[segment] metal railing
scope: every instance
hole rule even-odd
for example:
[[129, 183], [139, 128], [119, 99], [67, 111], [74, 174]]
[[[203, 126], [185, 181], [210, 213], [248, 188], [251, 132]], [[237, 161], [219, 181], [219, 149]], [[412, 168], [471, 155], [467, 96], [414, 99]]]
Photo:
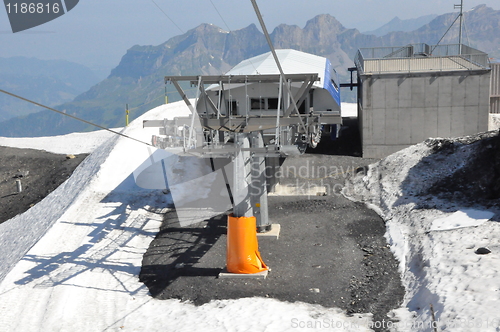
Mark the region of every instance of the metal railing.
[[489, 63], [488, 54], [465, 45], [458, 44], [446, 45], [438, 45], [432, 46], [423, 44], [412, 44], [401, 47], [389, 47], [361, 48], [357, 53], [355, 59], [355, 64], [361, 73], [388, 73], [411, 72], [440, 71], [467, 70], [489, 69]]

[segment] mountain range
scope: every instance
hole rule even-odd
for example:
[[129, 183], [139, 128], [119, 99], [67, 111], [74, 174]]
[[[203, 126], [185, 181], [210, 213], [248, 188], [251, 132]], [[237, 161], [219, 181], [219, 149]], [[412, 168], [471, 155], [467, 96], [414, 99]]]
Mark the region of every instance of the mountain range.
[[391, 32], [401, 31], [408, 32], [413, 31], [419, 28], [428, 23], [439, 15], [430, 14], [432, 15], [426, 15], [418, 18], [401, 20], [399, 17], [396, 17], [387, 23], [375, 30], [362, 32], [368, 35], [372, 34], [380, 37], [385, 35]]
[[[269, 51], [264, 36], [254, 24], [236, 31], [226, 31], [216, 26], [208, 24], [202, 24], [185, 33], [172, 38], [159, 46], [134, 46], [127, 51], [116, 68], [112, 70], [109, 77], [75, 98], [72, 102], [61, 104], [57, 109], [103, 126], [112, 127], [123, 126], [125, 117], [125, 108], [128, 103], [133, 118], [164, 102], [165, 86], [162, 78], [166, 75], [197, 75], [222, 74], [241, 61], [248, 58]], [[347, 68], [353, 66], [353, 59], [358, 49], [364, 47], [389, 46], [400, 46], [412, 43], [436, 44], [442, 37], [457, 16], [457, 12], [438, 16], [425, 25], [413, 31], [397, 31], [388, 33], [380, 37], [372, 34], [364, 34], [355, 29], [347, 29], [335, 18], [327, 14], [319, 15], [308, 21], [304, 28], [293, 25], [282, 24], [275, 28], [271, 34], [271, 38], [276, 48], [290, 48], [322, 56], [329, 58], [343, 81], [347, 80]], [[43, 111], [38, 113], [12, 119], [0, 123], [0, 136], [37, 136], [61, 134], [77, 131], [85, 131], [95, 129], [90, 126], [49, 111]], [[464, 43], [489, 53], [491, 57], [500, 57], [500, 12], [481, 4], [465, 14], [466, 26]], [[453, 27], [442, 40], [442, 44], [458, 43], [458, 27]], [[169, 96], [171, 101], [180, 99], [170, 86]], [[345, 99], [350, 97], [347, 88], [343, 93]]]
[[[18, 57], [13, 57], [9, 58], [0, 58], [0, 88], [24, 97], [49, 106], [56, 106], [66, 102], [70, 102], [77, 96], [86, 91], [100, 80], [98, 79], [90, 69], [82, 65], [62, 60], [42, 60], [34, 58]], [[0, 122], [12, 118], [21, 116], [40, 111], [41, 108], [32, 104], [11, 97], [0, 93]]]

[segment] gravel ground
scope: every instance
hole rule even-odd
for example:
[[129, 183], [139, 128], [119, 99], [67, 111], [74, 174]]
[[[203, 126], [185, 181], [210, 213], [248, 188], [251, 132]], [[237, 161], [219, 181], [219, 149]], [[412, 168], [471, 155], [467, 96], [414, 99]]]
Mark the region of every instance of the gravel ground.
[[[1, 223], [17, 215], [24, 212], [37, 203], [54, 190], [69, 177], [77, 166], [84, 160], [87, 155], [85, 154], [78, 155], [71, 159], [64, 155], [55, 154], [43, 151], [30, 149], [20, 149], [0, 146], [0, 223]], [[21, 180], [22, 192], [18, 194], [16, 183], [17, 179]]]
[[174, 212], [166, 215], [163, 227], [144, 257], [141, 279], [149, 288], [153, 296], [160, 299], [176, 298], [193, 301], [197, 306], [215, 299], [229, 299], [254, 296], [269, 297], [292, 302], [298, 301], [320, 304], [327, 307], [340, 307], [350, 313], [373, 313], [376, 319], [383, 319], [388, 311], [399, 306], [404, 294], [397, 270], [397, 262], [392, 255], [383, 236], [385, 232], [384, 225], [373, 211], [365, 209], [364, 205], [330, 197], [324, 197], [308, 200], [301, 197], [270, 197], [270, 217], [273, 223], [279, 223], [282, 228], [280, 239], [259, 238], [259, 249], [265, 262], [272, 270], [266, 280], [252, 280], [218, 279], [217, 275], [225, 266], [226, 216], [216, 217], [187, 229], [176, 225]]
[[398, 264], [391, 252], [384, 237], [385, 225], [381, 218], [362, 204], [349, 201], [339, 193], [347, 176], [375, 161], [351, 156], [308, 154], [294, 158], [287, 158], [282, 166], [281, 186], [324, 186], [327, 196], [269, 196], [269, 214], [271, 222], [281, 224], [281, 234], [279, 240], [259, 237], [259, 249], [265, 262], [272, 269], [266, 280], [245, 279], [241, 280], [216, 278], [225, 266], [227, 216], [221, 215], [188, 228], [180, 228], [174, 210], [166, 214], [161, 230], [144, 256], [140, 278], [147, 286], [154, 297], [160, 299], [179, 298], [200, 305], [215, 299], [230, 299], [255, 296], [268, 297], [291, 302], [300, 301], [345, 309], [349, 313], [373, 313], [375, 320], [387, 319], [386, 313], [402, 304], [404, 292], [398, 272]]

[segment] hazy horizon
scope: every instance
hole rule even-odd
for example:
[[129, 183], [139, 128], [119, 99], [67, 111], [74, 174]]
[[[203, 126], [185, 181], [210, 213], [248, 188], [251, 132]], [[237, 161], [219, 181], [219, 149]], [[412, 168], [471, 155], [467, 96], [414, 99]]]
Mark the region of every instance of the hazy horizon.
[[[102, 75], [117, 65], [127, 50], [134, 45], [158, 45], [203, 23], [211, 23], [224, 29], [235, 30], [241, 29], [253, 23], [260, 27], [250, 1], [235, 2], [225, 0], [195, 1], [186, 6], [170, 0], [109, 0], [105, 1], [89, 0], [81, 0], [75, 8], [66, 14], [50, 22], [23, 32], [12, 34], [5, 9], [0, 9], [0, 36], [3, 45], [9, 46], [0, 48], [0, 57], [22, 56], [43, 59], [61, 59], [85, 65]], [[363, 32], [377, 29], [397, 16], [401, 19], [411, 19], [432, 14], [439, 15], [459, 11], [452, 8], [459, 0], [436, 1], [432, 0], [384, 1], [383, 5], [374, 0], [342, 0], [336, 1], [318, 0], [306, 3], [298, 0], [276, 0], [271, 2], [258, 1], [258, 3], [269, 31], [281, 24], [304, 26], [307, 21], [320, 14], [331, 14], [347, 28], [355, 28]], [[500, 9], [499, 0], [479, 0], [464, 2], [464, 12], [480, 4], [484, 4], [496, 10]]]

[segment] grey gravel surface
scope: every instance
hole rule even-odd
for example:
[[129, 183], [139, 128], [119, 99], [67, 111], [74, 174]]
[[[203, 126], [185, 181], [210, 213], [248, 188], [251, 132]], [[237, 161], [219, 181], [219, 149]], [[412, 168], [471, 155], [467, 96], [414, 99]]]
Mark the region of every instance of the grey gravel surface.
[[[349, 313], [373, 313], [376, 320], [387, 319], [386, 313], [400, 305], [404, 294], [397, 269], [398, 265], [389, 248], [384, 237], [385, 227], [383, 220], [374, 212], [359, 203], [351, 202], [334, 190], [326, 196], [269, 196], [269, 212], [271, 223], [280, 223], [282, 232], [278, 240], [259, 237], [259, 249], [265, 262], [272, 269], [266, 280], [239, 279], [220, 279], [216, 277], [225, 266], [226, 234], [227, 217], [223, 215], [186, 228], [179, 227], [174, 210], [166, 214], [161, 230], [144, 256], [140, 278], [148, 287], [152, 295], [159, 299], [177, 298], [191, 301], [198, 305], [217, 299], [231, 299], [256, 296], [274, 298], [284, 301], [300, 301], [345, 309]], [[298, 170], [297, 166], [306, 164], [318, 166], [334, 166], [351, 172], [372, 161], [354, 157], [315, 155], [308, 154], [301, 157], [287, 159], [282, 167], [289, 170]], [[281, 184], [303, 183], [328, 184], [333, 188], [341, 188], [346, 175], [335, 172], [324, 178], [312, 175], [312, 166], [309, 165], [310, 175], [303, 169], [300, 177], [294, 177], [293, 172], [284, 173]]]

